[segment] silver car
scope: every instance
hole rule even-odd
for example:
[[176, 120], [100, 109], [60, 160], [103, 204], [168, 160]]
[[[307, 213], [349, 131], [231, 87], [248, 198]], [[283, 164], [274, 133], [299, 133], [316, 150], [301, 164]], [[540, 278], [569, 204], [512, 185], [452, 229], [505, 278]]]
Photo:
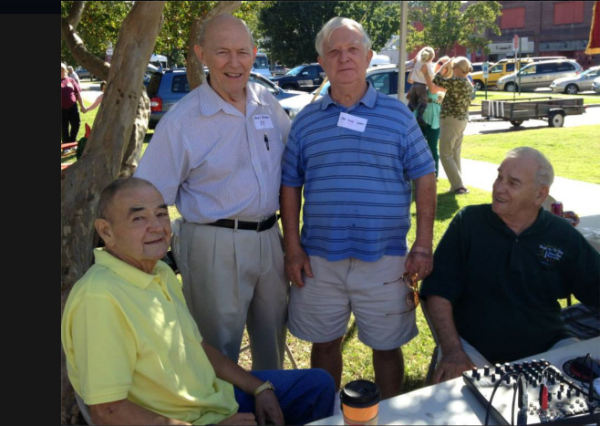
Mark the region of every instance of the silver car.
[[554, 80], [565, 77], [575, 77], [582, 72], [582, 68], [577, 61], [570, 59], [564, 60], [555, 60], [536, 62], [524, 66], [518, 71], [502, 77], [498, 81], [497, 86], [502, 90], [511, 92], [519, 89], [524, 90], [532, 90], [542, 87], [549, 87]]
[[574, 77], [561, 78], [554, 80], [550, 86], [553, 92], [558, 93], [576, 94], [579, 92], [591, 90], [593, 81], [596, 77], [600, 76], [600, 66], [594, 66]]
[[600, 93], [600, 77], [596, 77], [593, 81], [592, 86], [592, 90], [597, 93]]

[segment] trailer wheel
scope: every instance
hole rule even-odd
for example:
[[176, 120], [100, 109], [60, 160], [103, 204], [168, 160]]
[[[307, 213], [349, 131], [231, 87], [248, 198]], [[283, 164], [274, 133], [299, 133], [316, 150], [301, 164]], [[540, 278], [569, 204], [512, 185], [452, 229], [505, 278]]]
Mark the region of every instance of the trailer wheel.
[[519, 127], [523, 122], [523, 120], [511, 120], [510, 123], [515, 127]]
[[548, 125], [551, 127], [563, 127], [564, 121], [564, 113], [562, 113], [558, 111], [550, 112], [550, 113], [548, 117]]

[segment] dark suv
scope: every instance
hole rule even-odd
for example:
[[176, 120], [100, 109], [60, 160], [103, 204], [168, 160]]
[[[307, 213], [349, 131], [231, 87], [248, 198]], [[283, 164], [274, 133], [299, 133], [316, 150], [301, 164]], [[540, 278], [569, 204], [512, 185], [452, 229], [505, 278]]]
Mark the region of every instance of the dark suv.
[[273, 77], [271, 80], [286, 91], [290, 89], [306, 91], [310, 92], [319, 87], [325, 78], [325, 73], [321, 66], [317, 63], [313, 63], [311, 64], [305, 64], [294, 67], [285, 74], [281, 76]]
[[[191, 91], [190, 90], [187, 78], [187, 73], [185, 68], [182, 68], [153, 73], [147, 86], [147, 92], [150, 99], [151, 110], [149, 124], [149, 128], [153, 129], [161, 118], [173, 105]], [[249, 81], [263, 85], [279, 100], [305, 93], [292, 90], [283, 90], [261, 75], [253, 72], [250, 75]]]

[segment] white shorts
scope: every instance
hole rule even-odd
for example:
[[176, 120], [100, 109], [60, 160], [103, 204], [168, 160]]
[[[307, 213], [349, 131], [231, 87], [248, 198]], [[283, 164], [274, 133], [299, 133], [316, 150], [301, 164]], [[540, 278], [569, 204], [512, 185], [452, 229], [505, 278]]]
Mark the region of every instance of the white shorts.
[[294, 285], [291, 289], [288, 318], [288, 328], [295, 337], [315, 343], [329, 342], [343, 336], [346, 332], [350, 313], [354, 314], [358, 330], [358, 337], [361, 342], [375, 350], [389, 350], [397, 348], [414, 338], [418, 333], [415, 318], [415, 309], [407, 305], [406, 300], [410, 290], [403, 280], [405, 256], [385, 256], [375, 262], [367, 262], [352, 258], [333, 262], [317, 256], [309, 256], [314, 278], [302, 277], [305, 285], [300, 288]]

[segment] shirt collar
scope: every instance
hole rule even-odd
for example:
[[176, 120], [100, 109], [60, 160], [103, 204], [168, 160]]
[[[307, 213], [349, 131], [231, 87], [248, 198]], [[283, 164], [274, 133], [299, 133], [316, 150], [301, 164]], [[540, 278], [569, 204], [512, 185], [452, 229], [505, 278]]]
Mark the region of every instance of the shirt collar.
[[[358, 103], [347, 109], [349, 110], [354, 109], [358, 104], [362, 104], [369, 108], [374, 108], [376, 104], [378, 94], [372, 85], [371, 82], [367, 81], [368, 86], [367, 90], [364, 95], [359, 101]], [[334, 101], [331, 97], [329, 92], [331, 89], [330, 87], [327, 92], [323, 97], [321, 105], [321, 109], [324, 110], [330, 105], [333, 104], [345, 108], [339, 104]]]
[[119, 276], [125, 281], [137, 287], [143, 288], [147, 288], [153, 280], [157, 278], [164, 272], [164, 268], [170, 268], [159, 260], [155, 266], [152, 274], [149, 274], [117, 258], [103, 248], [95, 248], [94, 251], [95, 264], [106, 267]]
[[[519, 238], [525, 235], [534, 234], [539, 231], [543, 230], [549, 221], [548, 212], [541, 207], [540, 207], [535, 221], [527, 228], [520, 233]], [[510, 234], [511, 235], [515, 235], [514, 231], [511, 230], [504, 222], [492, 209], [492, 205], [488, 203], [489, 211], [488, 209], [490, 223], [498, 229], [500, 229]]]
[[[225, 113], [236, 115], [242, 114], [237, 109], [227, 102], [209, 85], [208, 80], [205, 80], [198, 89], [198, 95], [200, 99], [200, 111], [203, 116], [212, 116], [221, 110]], [[246, 88], [246, 99], [247, 111], [253, 111], [257, 105], [267, 105], [260, 97], [254, 85], [247, 81]]]

